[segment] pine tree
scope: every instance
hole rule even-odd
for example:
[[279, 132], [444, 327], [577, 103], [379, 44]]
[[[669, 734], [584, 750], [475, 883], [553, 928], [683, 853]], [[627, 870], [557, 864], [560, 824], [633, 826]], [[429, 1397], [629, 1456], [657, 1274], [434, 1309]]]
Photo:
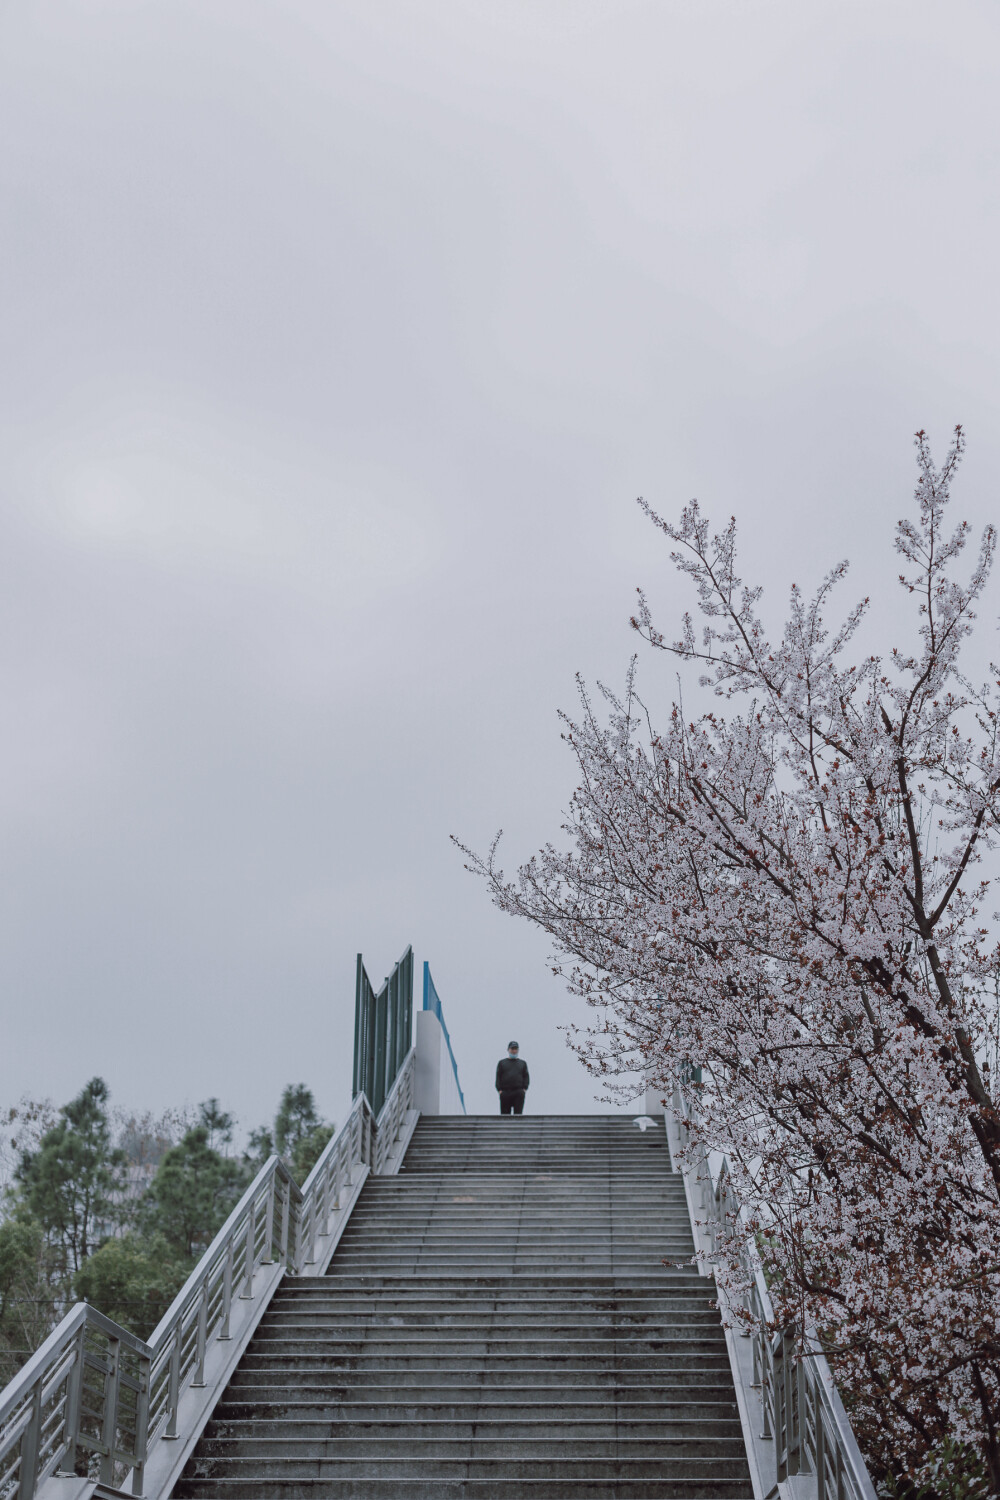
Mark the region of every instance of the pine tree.
[[107, 1107], [109, 1092], [104, 1080], [94, 1077], [74, 1100], [59, 1110], [60, 1120], [43, 1135], [37, 1149], [23, 1151], [14, 1175], [26, 1208], [41, 1226], [50, 1244], [59, 1248], [65, 1272], [76, 1272], [99, 1240], [117, 1224], [124, 1187], [124, 1154], [113, 1146]]
[[274, 1140], [277, 1151], [286, 1158], [293, 1158], [296, 1148], [301, 1140], [310, 1134], [322, 1123], [316, 1109], [313, 1093], [304, 1083], [286, 1085], [274, 1123]]
[[140, 1218], [144, 1230], [151, 1234], [160, 1233], [179, 1256], [194, 1257], [206, 1248], [238, 1199], [248, 1181], [247, 1169], [237, 1159], [225, 1157], [211, 1146], [208, 1126], [200, 1124], [187, 1132], [180, 1143], [166, 1153], [146, 1196]]

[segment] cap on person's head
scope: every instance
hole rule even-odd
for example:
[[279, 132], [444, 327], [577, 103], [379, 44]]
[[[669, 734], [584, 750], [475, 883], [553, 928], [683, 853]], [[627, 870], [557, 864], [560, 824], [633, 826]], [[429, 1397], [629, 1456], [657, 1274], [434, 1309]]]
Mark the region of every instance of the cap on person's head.
[[519, 1050], [518, 1043], [515, 1041], [510, 1041], [508, 1044], [508, 1051], [513, 1050]]

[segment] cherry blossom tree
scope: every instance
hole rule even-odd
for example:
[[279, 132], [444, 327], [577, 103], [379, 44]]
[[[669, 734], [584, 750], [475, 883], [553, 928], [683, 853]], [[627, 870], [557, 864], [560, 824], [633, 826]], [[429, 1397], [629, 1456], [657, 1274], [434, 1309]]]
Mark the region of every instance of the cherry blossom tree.
[[[968, 525], [948, 526], [949, 489], [964, 446], [959, 428], [942, 469], [935, 469], [925, 434], [917, 434], [916, 514], [896, 526], [901, 585], [913, 617], [909, 643], [872, 655], [860, 650], [868, 600], [827, 625], [847, 564], [834, 567], [810, 599], [793, 586], [783, 635], [771, 641], [760, 613], [761, 590], [738, 577], [735, 521], [716, 535], [694, 501], [672, 523], [642, 505], [695, 590], [700, 626], [686, 614], [676, 640], [662, 634], [642, 593], [632, 625], [651, 646], [693, 666], [721, 704], [688, 718], [680, 701], [657, 729], [637, 692], [634, 661], [623, 694], [592, 699], [581, 685], [581, 714], [563, 723], [580, 771], [560, 846], [548, 845], [509, 881], [498, 867], [496, 841], [486, 858], [469, 857], [502, 910], [531, 919], [553, 938], [557, 968], [598, 1016], [573, 1039], [587, 1067], [610, 1082], [641, 1072], [669, 1095], [678, 1068], [702, 1068], [693, 1123], [698, 1140], [729, 1155], [737, 1190], [757, 1231], [779, 1321], [819, 1329], [874, 1469], [897, 1480], [927, 1480], [945, 1442], [1000, 1493], [1000, 1113], [995, 1089], [1000, 961], [990, 904], [1000, 811], [999, 672], [977, 687], [960, 666], [992, 564], [996, 536], [990, 527], [962, 580]], [[720, 1226], [720, 1274], [739, 1292], [734, 1226]]]

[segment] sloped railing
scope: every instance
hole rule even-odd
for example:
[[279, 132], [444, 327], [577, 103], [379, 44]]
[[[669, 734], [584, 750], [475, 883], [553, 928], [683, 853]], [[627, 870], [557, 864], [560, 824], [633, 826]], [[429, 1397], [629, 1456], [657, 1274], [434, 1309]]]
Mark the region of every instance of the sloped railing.
[[[812, 1334], [792, 1325], [774, 1333], [775, 1316], [757, 1249], [725, 1157], [717, 1173], [713, 1173], [707, 1148], [693, 1137], [689, 1123], [696, 1113], [679, 1080], [674, 1087], [672, 1124], [680, 1151], [697, 1247], [710, 1258], [716, 1252], [720, 1227], [726, 1223], [746, 1229], [737, 1249], [746, 1291], [742, 1306], [732, 1309], [749, 1324], [750, 1361], [735, 1357], [737, 1383], [749, 1388], [751, 1409], [757, 1406], [759, 1432], [748, 1436], [748, 1455], [761, 1471], [765, 1495], [777, 1495], [777, 1486], [795, 1478], [797, 1500], [876, 1500], [876, 1492], [831, 1373], [827, 1360]], [[720, 1302], [724, 1308], [734, 1306], [720, 1285]], [[749, 1392], [737, 1390], [742, 1403]]]
[[85, 1461], [91, 1478], [116, 1486], [130, 1475], [131, 1494], [141, 1496], [148, 1459], [155, 1444], [185, 1437], [180, 1416], [183, 1392], [206, 1385], [206, 1359], [213, 1344], [230, 1342], [236, 1307], [255, 1298], [255, 1283], [266, 1267], [282, 1266], [287, 1274], [302, 1274], [325, 1259], [322, 1245], [347, 1194], [355, 1190], [358, 1171], [380, 1175], [388, 1165], [413, 1103], [414, 1049], [410, 1049], [377, 1120], [364, 1093], [358, 1096], [341, 1131], [330, 1141], [300, 1190], [282, 1159], [273, 1155], [253, 1179], [146, 1344], [85, 1303], [77, 1304], [0, 1395], [0, 1500], [32, 1500], [45, 1479], [57, 1472], [73, 1474]]
[[145, 1460], [148, 1413], [147, 1406], [152, 1348], [83, 1302], [73, 1308], [0, 1396], [0, 1496], [22, 1499], [34, 1495], [40, 1482], [59, 1465], [73, 1473], [79, 1456], [102, 1482], [111, 1483], [123, 1470], [132, 1469], [141, 1478]]

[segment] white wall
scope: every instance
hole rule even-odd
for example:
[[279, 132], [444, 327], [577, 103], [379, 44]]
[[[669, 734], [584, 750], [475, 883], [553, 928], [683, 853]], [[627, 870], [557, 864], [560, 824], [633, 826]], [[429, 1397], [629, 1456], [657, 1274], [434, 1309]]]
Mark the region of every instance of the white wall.
[[422, 1114], [437, 1115], [463, 1114], [462, 1104], [443, 1030], [436, 1014], [430, 1011], [418, 1011], [416, 1018], [415, 1105]]

